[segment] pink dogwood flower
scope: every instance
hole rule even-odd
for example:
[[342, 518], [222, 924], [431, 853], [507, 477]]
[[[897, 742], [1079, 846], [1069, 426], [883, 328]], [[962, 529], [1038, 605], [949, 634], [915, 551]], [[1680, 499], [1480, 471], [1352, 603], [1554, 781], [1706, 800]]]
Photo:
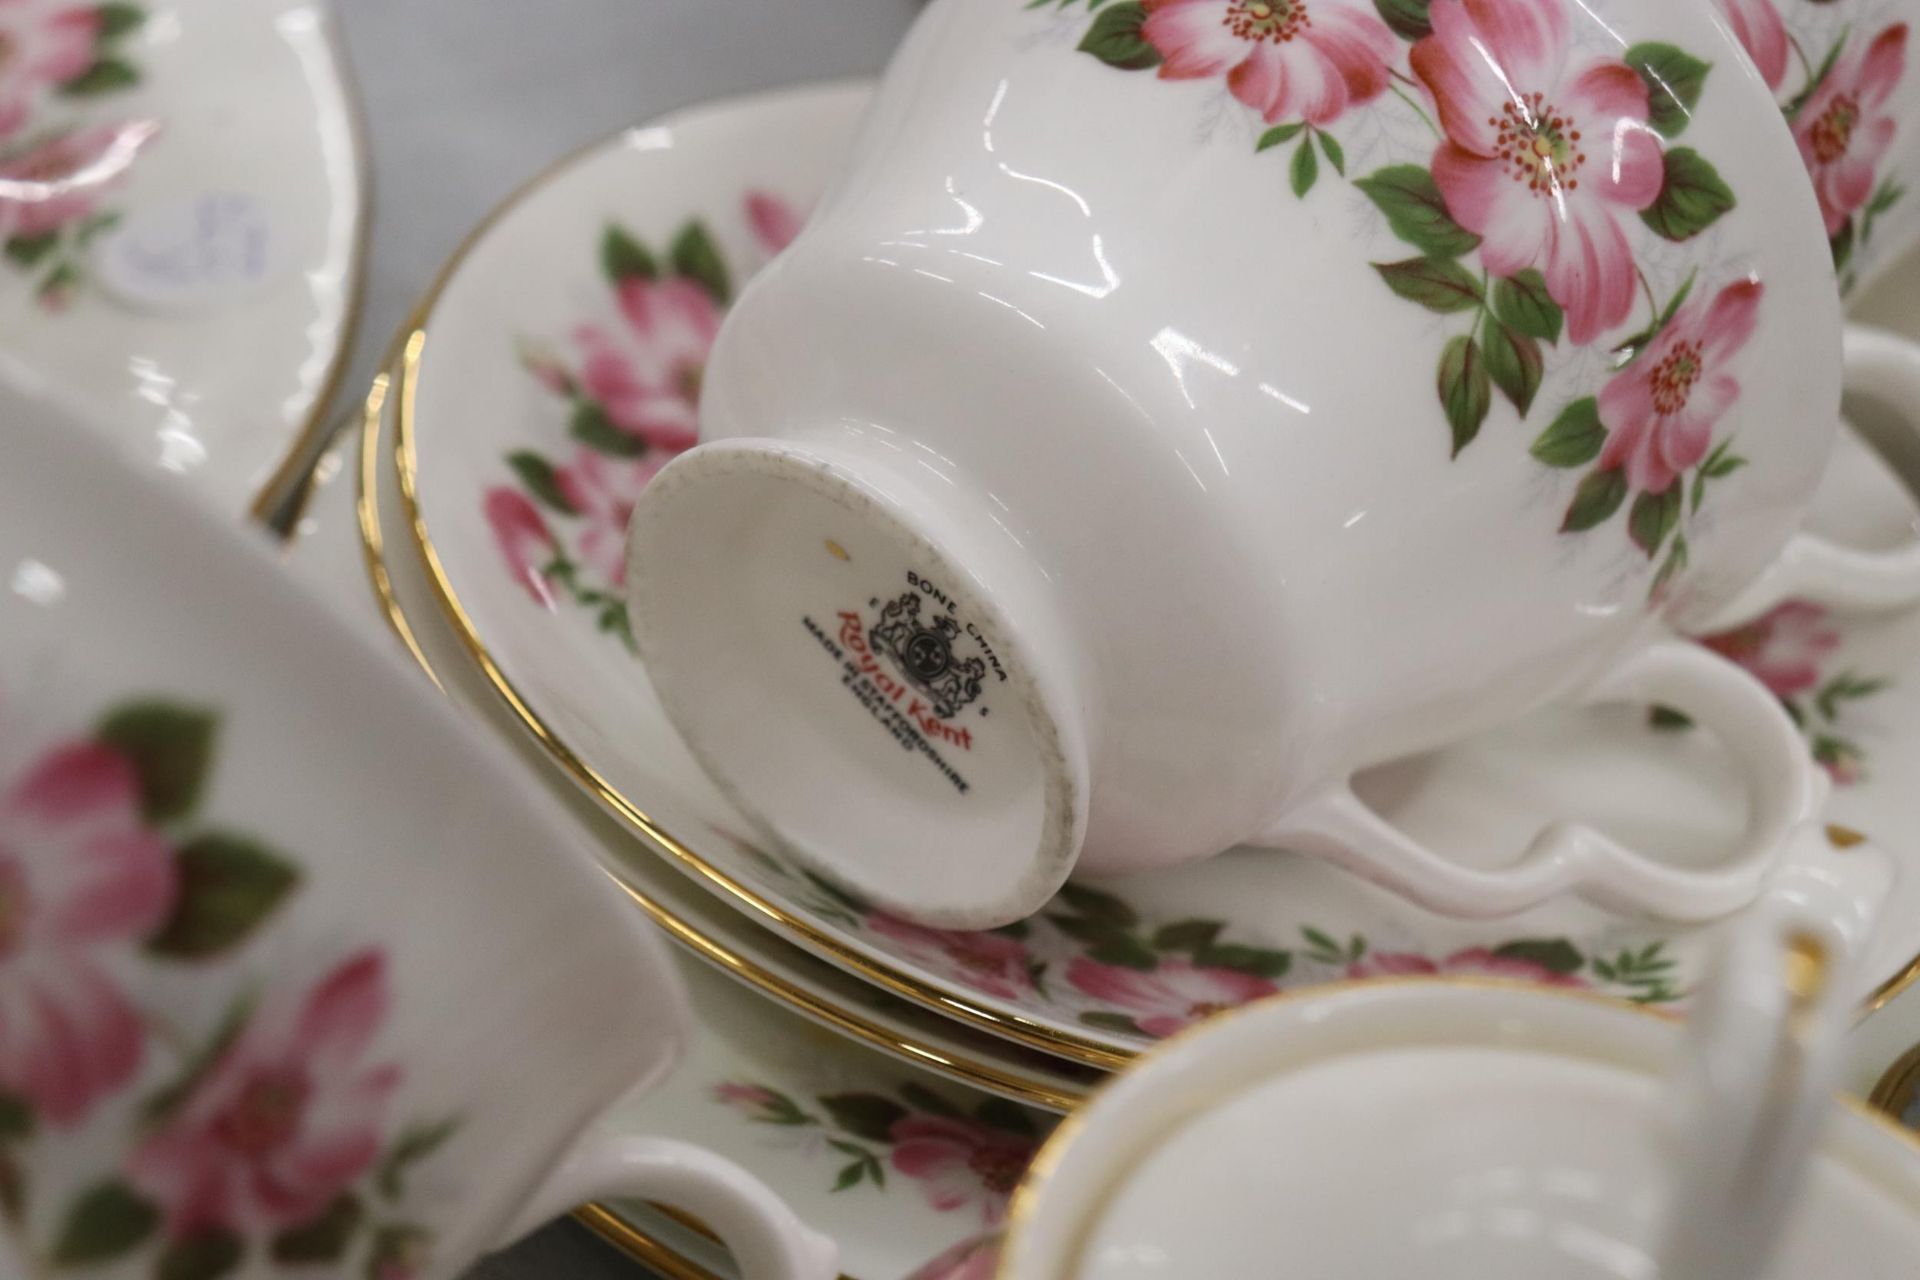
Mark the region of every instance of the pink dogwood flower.
[[979, 992], [1002, 999], [1015, 1000], [1032, 991], [1028, 949], [1019, 940], [991, 932], [942, 930], [918, 925], [881, 913], [871, 913], [865, 922], [873, 932], [894, 942], [914, 960], [960, 980]]
[[141, 1017], [99, 963], [112, 949], [129, 949], [164, 923], [176, 899], [177, 879], [169, 844], [142, 821], [138, 778], [129, 760], [108, 746], [85, 742], [55, 749], [40, 759], [0, 798], [0, 1089], [30, 1101], [51, 1124], [64, 1128], [80, 1123], [98, 1101], [129, 1084], [143, 1060], [145, 1033]]
[[7, 0], [0, 4], [0, 139], [16, 134], [28, 122], [40, 97], [89, 70], [95, 58], [94, 47], [100, 28], [98, 12], [94, 6], [49, 5], [42, 0]]
[[1618, 219], [1652, 205], [1665, 183], [1662, 145], [1648, 126], [1647, 88], [1637, 73], [1619, 58], [1573, 58], [1562, 0], [1435, 0], [1428, 13], [1433, 33], [1417, 42], [1410, 55], [1412, 68], [1432, 93], [1445, 135], [1432, 162], [1432, 175], [1454, 220], [1482, 237], [1480, 256], [1490, 273], [1508, 277], [1536, 264], [1543, 272], [1549, 294], [1565, 313], [1570, 341], [1584, 345], [1627, 318], [1635, 299], [1635, 257]]
[[1790, 39], [1781, 15], [1773, 0], [1715, 0], [1717, 6], [1769, 88], [1778, 92], [1786, 76], [1790, 58]]
[[1794, 133], [1804, 164], [1812, 180], [1829, 236], [1838, 235], [1851, 216], [1870, 198], [1879, 167], [1893, 141], [1898, 123], [1886, 106], [1904, 73], [1908, 27], [1900, 22], [1885, 29], [1864, 46], [1845, 50], [1795, 118]]
[[138, 154], [159, 130], [157, 125], [144, 120], [127, 123], [87, 127], [60, 135], [0, 161], [0, 240], [33, 237], [55, 232], [93, 213], [103, 196], [122, 179]]
[[657, 448], [679, 453], [697, 442], [697, 409], [703, 369], [719, 327], [719, 313], [711, 298], [698, 284], [683, 278], [656, 280], [634, 277], [619, 285], [617, 299], [624, 325], [580, 325], [574, 336], [583, 356], [577, 382], [617, 428]]
[[774, 194], [758, 190], [747, 193], [745, 204], [749, 223], [759, 244], [770, 255], [777, 254], [786, 248], [798, 234], [804, 222], [802, 215], [787, 202]]
[[1274, 993], [1279, 989], [1269, 980], [1235, 970], [1197, 966], [1184, 959], [1163, 958], [1154, 970], [1144, 971], [1101, 963], [1081, 955], [1068, 966], [1067, 980], [1074, 988], [1132, 1016], [1143, 1032], [1158, 1039], [1172, 1035], [1215, 1013], [1240, 1006]]
[[270, 1001], [201, 1077], [179, 1108], [131, 1155], [126, 1172], [134, 1186], [163, 1210], [169, 1235], [177, 1239], [214, 1227], [245, 1234], [311, 1222], [376, 1161], [385, 1142], [384, 1112], [402, 1076], [398, 1066], [366, 1064], [367, 1053], [389, 1010], [386, 958], [375, 950], [350, 957], [301, 998]]
[[1838, 648], [1843, 637], [1829, 622], [1825, 608], [1805, 601], [1788, 601], [1741, 627], [1702, 638], [1700, 642], [1745, 669], [1779, 698], [1790, 699], [1810, 691], [1820, 683], [1822, 662]]
[[1488, 948], [1477, 947], [1458, 951], [1438, 960], [1412, 953], [1375, 953], [1350, 965], [1347, 977], [1357, 979], [1396, 976], [1474, 976], [1510, 979], [1561, 987], [1584, 987], [1588, 984], [1575, 974], [1557, 972], [1538, 962], [1521, 957], [1498, 955]]
[[483, 500], [483, 512], [492, 530], [496, 542], [513, 576], [540, 605], [554, 609], [555, 599], [545, 571], [558, 552], [557, 543], [540, 513], [526, 496], [513, 488], [500, 486], [487, 490]]
[[895, 1170], [918, 1181], [930, 1205], [937, 1211], [946, 1212], [977, 1205], [988, 1226], [1001, 1222], [1009, 1197], [1036, 1152], [1033, 1140], [961, 1118], [921, 1114], [898, 1119], [891, 1128], [893, 1143], [891, 1162]]
[[1387, 90], [1397, 40], [1371, 7], [1346, 0], [1144, 0], [1147, 16], [1140, 33], [1162, 56], [1158, 75], [1171, 79], [1210, 78], [1224, 74], [1231, 93], [1270, 123], [1298, 119], [1322, 127]]
[[576, 545], [581, 559], [610, 584], [623, 584], [626, 566], [626, 536], [634, 505], [644, 488], [672, 455], [658, 448], [635, 460], [613, 458], [592, 449], [581, 449], [573, 462], [555, 472], [560, 491], [583, 519]]
[[1727, 369], [1755, 330], [1763, 285], [1749, 278], [1724, 287], [1712, 300], [1696, 299], [1685, 304], [1636, 360], [1611, 378], [1598, 396], [1599, 417], [1609, 433], [1598, 459], [1599, 469], [1624, 468], [1631, 487], [1655, 494], [1666, 492], [1678, 476], [1701, 461], [1709, 449], [1716, 423], [1739, 396], [1739, 382]]

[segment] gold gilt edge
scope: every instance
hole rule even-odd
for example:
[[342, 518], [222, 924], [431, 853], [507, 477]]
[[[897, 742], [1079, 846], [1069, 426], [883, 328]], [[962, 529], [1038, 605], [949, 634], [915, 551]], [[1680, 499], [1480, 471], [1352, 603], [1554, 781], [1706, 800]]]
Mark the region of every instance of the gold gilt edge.
[[347, 288], [336, 347], [305, 420], [298, 427], [265, 480], [255, 488], [246, 513], [282, 542], [292, 544], [294, 531], [314, 492], [316, 465], [339, 426], [332, 406], [346, 379], [362, 325], [370, 255], [369, 246], [374, 209], [371, 138], [362, 90], [345, 46], [337, 13], [324, 7], [323, 17], [335, 80], [340, 90], [347, 129], [354, 150], [355, 192], [355, 223], [346, 266]]

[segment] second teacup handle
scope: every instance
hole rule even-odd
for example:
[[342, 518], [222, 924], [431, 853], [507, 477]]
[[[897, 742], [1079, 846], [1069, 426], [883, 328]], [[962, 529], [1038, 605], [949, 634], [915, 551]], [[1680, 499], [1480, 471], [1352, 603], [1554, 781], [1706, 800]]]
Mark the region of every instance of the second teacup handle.
[[672, 1139], [595, 1131], [567, 1156], [511, 1220], [492, 1246], [501, 1248], [557, 1216], [583, 1204], [611, 1197], [656, 1201], [680, 1209], [713, 1228], [732, 1254], [743, 1280], [833, 1280], [838, 1274], [836, 1244], [803, 1223], [778, 1196], [741, 1167], [706, 1149]]
[[[1834, 607], [1871, 610], [1898, 608], [1920, 602], [1920, 536], [1889, 549], [1872, 551], [1848, 547], [1818, 535], [1802, 532], [1795, 535], [1766, 571], [1700, 630], [1710, 633], [1740, 625], [1787, 601], [1798, 600]], [[1844, 349], [1846, 389], [1899, 411], [1904, 428], [1920, 437], [1920, 344], [1882, 330], [1856, 325], [1846, 328]]]
[[1748, 799], [1748, 820], [1734, 855], [1712, 868], [1690, 869], [1662, 863], [1581, 822], [1561, 821], [1542, 829], [1516, 864], [1493, 871], [1467, 867], [1435, 852], [1364, 804], [1345, 781], [1287, 815], [1254, 842], [1322, 857], [1440, 913], [1463, 918], [1493, 918], [1515, 914], [1568, 892], [1610, 909], [1682, 921], [1702, 921], [1727, 915], [1754, 900], [1793, 828], [1817, 815], [1828, 787], [1788, 716], [1768, 690], [1731, 662], [1690, 642], [1665, 639], [1635, 652], [1586, 693], [1585, 704], [1628, 702], [1672, 707], [1704, 725], [1730, 754], [1742, 775]]

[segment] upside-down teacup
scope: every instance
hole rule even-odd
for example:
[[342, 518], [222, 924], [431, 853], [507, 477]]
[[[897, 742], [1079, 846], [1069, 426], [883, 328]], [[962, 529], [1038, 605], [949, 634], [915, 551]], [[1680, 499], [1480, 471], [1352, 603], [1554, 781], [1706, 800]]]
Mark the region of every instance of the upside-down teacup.
[[[668, 464], [637, 502], [627, 578], [637, 644], [669, 714], [718, 781], [792, 853], [891, 912], [943, 925], [995, 926], [1035, 909], [1074, 868], [1108, 874], [1176, 864], [1248, 842], [1324, 855], [1451, 915], [1504, 915], [1570, 889], [1619, 908], [1706, 919], [1749, 902], [1784, 829], [1813, 812], [1820, 790], [1777, 706], [1723, 662], [1653, 634], [1713, 617], [1781, 552], [1821, 471], [1837, 420], [1842, 342], [1825, 239], [1791, 134], [1711, 7], [1654, 0], [1166, 0], [1098, 5], [936, 0], [895, 58], [847, 171], [796, 242], [737, 302], [704, 373], [702, 445]], [[1555, 826], [1511, 869], [1468, 872], [1379, 821], [1347, 789], [1354, 770], [1506, 722], [1549, 701], [1668, 701], [1711, 726], [1746, 768], [1753, 820], [1737, 854], [1716, 867], [1682, 871], [1571, 823]], [[1920, 359], [1880, 335], [1859, 335], [1851, 356], [1861, 369], [1920, 393]]]
[[659, 938], [595, 867], [565, 818], [497, 745], [480, 741], [428, 687], [284, 579], [254, 532], [220, 524], [134, 474], [78, 421], [44, 403], [0, 389], [0, 953], [0, 1273], [12, 1278], [444, 1278], [559, 1212], [601, 1195], [636, 1195], [677, 1204], [713, 1224], [759, 1280], [828, 1280], [834, 1251], [747, 1173], [698, 1148], [594, 1124], [613, 1103], [665, 1076], [691, 1032], [685, 993]]

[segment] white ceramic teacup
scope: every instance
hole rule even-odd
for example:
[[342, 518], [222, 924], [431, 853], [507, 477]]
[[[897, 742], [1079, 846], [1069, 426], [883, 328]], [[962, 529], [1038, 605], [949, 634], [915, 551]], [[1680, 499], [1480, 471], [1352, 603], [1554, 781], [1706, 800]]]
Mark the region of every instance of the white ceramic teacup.
[[[1657, 0], [1438, 0], [1378, 7], [1369, 0], [1157, 0], [1099, 5], [936, 0], [893, 62], [849, 169], [796, 242], [737, 302], [704, 373], [702, 445], [668, 464], [637, 503], [627, 579], [637, 642], [666, 710], [724, 788], [795, 854], [893, 913], [949, 926], [993, 926], [1034, 910], [1074, 868], [1108, 874], [1176, 864], [1248, 842], [1324, 854], [1449, 915], [1505, 915], [1569, 889], [1625, 909], [1698, 920], [1749, 902], [1782, 831], [1814, 810], [1818, 787], [1778, 707], [1723, 663], [1654, 638], [1656, 617], [1683, 627], [1717, 616], [1786, 545], [1832, 442], [1840, 386], [1839, 323], [1824, 235], [1790, 132], [1710, 7]], [[1346, 787], [1354, 770], [1506, 722], [1549, 701], [1670, 702], [1711, 726], [1742, 761], [1753, 801], [1752, 829], [1725, 866], [1683, 873], [1573, 824], [1552, 828], [1508, 871], [1471, 873], [1378, 821]], [[1862, 334], [1848, 358], [1920, 397], [1920, 358]]]
[[12, 1280], [255, 1277], [432, 1280], [589, 1198], [631, 1195], [673, 1203], [711, 1223], [757, 1280], [828, 1280], [835, 1251], [745, 1171], [688, 1144], [594, 1127], [602, 1111], [670, 1071], [692, 1028], [685, 995], [660, 938], [595, 866], [568, 821], [500, 746], [480, 740], [424, 683], [287, 582], [253, 532], [220, 524], [132, 473], [77, 421], [14, 392], [0, 390], [6, 464], [0, 468], [0, 1213], [0, 1272]]
[[[1803, 879], [1780, 884], [1744, 923], [1685, 1027], [1634, 1006], [1547, 988], [1429, 978], [1318, 989], [1228, 1014], [1156, 1050], [1074, 1116], [1042, 1152], [1016, 1197], [998, 1274], [1004, 1280], [1115, 1280], [1182, 1275], [1234, 1280], [1279, 1274], [1491, 1280], [1801, 1280], [1908, 1276], [1920, 1251], [1920, 1145], [1883, 1119], [1832, 1106], [1832, 1090], [1851, 1003], [1841, 972], [1851, 944], [1822, 920], [1826, 885]], [[1860, 873], [1885, 874], [1871, 852]]]

